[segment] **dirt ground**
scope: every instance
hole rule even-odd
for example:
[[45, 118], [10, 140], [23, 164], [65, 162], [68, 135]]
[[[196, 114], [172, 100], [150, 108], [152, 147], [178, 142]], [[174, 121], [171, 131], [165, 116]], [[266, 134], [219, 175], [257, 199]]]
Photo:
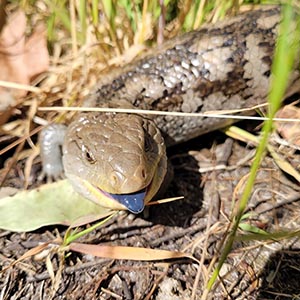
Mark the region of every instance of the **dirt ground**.
[[[300, 246], [299, 235], [288, 235], [299, 229], [300, 219], [299, 183], [280, 170], [270, 155], [266, 156], [260, 168], [238, 235], [215, 283], [210, 292], [205, 296], [205, 289], [222, 253], [229, 228], [252, 163], [255, 150], [251, 145], [227, 138], [222, 132], [214, 132], [167, 150], [174, 169], [173, 180], [166, 189], [165, 197], [184, 196], [184, 200], [153, 206], [138, 216], [127, 213], [120, 213], [100, 228], [81, 238], [78, 242], [99, 245], [120, 245], [180, 251], [193, 255], [200, 263], [187, 258], [149, 262], [105, 259], [89, 255], [60, 251], [52, 244], [40, 253], [14, 264], [21, 256], [40, 244], [64, 237], [67, 228], [63, 226], [47, 226], [33, 232], [19, 233], [0, 230], [0, 300], [45, 300], [109, 299], [140, 300], [240, 299], [267, 300], [300, 299]], [[56, 56], [51, 57], [52, 65], [42, 93], [30, 94], [23, 105], [16, 106], [16, 114], [8, 113], [9, 117], [26, 124], [20, 127], [29, 131], [39, 123], [31, 121], [37, 116], [44, 120], [63, 119], [63, 113], [57, 115], [53, 112], [44, 115], [32, 113], [39, 106], [64, 106], [68, 100], [83, 99], [84, 93], [98, 81], [99, 73], [95, 59], [86, 61], [87, 56], [74, 61], [74, 55], [66, 53], [71, 47], [70, 41], [61, 34], [58, 39], [61, 44], [54, 47]], [[5, 168], [15, 152], [14, 148], [0, 157], [0, 181], [5, 177], [4, 187], [24, 188], [24, 159], [17, 162], [6, 176]], [[93, 41], [92, 45], [96, 44], [108, 49], [107, 53], [95, 56], [99, 60], [98, 65], [117, 64], [112, 59], [118, 52], [112, 42]], [[274, 142], [274, 148], [298, 170], [300, 159], [299, 151]], [[30, 176], [34, 187], [39, 184], [37, 179], [42, 171], [38, 156], [33, 162]], [[246, 240], [249, 229], [276, 233], [272, 239], [264, 239], [262, 233]], [[16, 140], [11, 137], [5, 137], [0, 131], [0, 150]], [[257, 130], [244, 123], [239, 125], [252, 132]], [[16, 64], [16, 70], [20, 72], [20, 64]], [[37, 142], [37, 137], [33, 135], [33, 143]], [[60, 53], [66, 56], [59, 59]], [[30, 149], [26, 143], [24, 149]], [[25, 74], [28, 68], [25, 64]]]
[[[0, 299], [135, 299], [156, 299], [161, 300], [176, 299], [201, 299], [208, 279], [211, 275], [222, 250], [230, 221], [230, 216], [242, 189], [241, 179], [248, 174], [252, 161], [254, 151], [251, 146], [227, 138], [221, 132], [215, 132], [169, 150], [169, 156], [174, 168], [174, 178], [166, 193], [167, 197], [184, 195], [184, 200], [153, 206], [143, 214], [137, 216], [127, 213], [121, 213], [103, 227], [80, 239], [83, 243], [135, 246], [157, 249], [178, 250], [191, 254], [200, 260], [200, 265], [189, 259], [147, 262], [103, 259], [75, 253], [58, 254], [50, 249], [17, 264], [0, 274]], [[218, 280], [206, 299], [300, 299], [300, 246], [298, 237], [284, 239], [236, 241], [222, 269]], [[282, 173], [268, 155], [264, 160], [258, 175], [243, 223], [270, 232], [297, 230], [300, 224], [299, 185], [292, 179]], [[64, 235], [66, 228], [62, 226], [53, 226], [27, 233], [0, 232], [0, 263], [2, 268], [8, 265], [26, 252], [39, 244]], [[17, 170], [23, 166], [16, 166], [9, 175], [6, 184], [22, 185], [21, 179], [16, 179]], [[296, 168], [299, 164], [299, 154], [288, 152], [283, 148], [285, 155]], [[199, 165], [205, 172], [199, 174]], [[241, 229], [238, 233], [247, 233]]]

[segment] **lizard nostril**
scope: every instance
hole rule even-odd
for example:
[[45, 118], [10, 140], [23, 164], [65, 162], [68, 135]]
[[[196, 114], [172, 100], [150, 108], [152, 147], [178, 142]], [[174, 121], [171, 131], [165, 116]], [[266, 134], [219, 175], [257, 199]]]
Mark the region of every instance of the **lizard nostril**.
[[112, 175], [111, 173], [110, 180], [111, 180], [111, 184], [112, 186], [116, 186], [118, 183], [118, 179], [117, 175], [113, 173]]
[[141, 176], [144, 180], [146, 177], [146, 172], [144, 168], [142, 168], [141, 172]]

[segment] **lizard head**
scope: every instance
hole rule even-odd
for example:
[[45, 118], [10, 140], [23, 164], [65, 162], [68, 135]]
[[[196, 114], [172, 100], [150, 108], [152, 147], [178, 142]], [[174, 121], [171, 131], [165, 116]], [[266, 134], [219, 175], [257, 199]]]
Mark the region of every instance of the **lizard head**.
[[105, 207], [116, 209], [127, 209], [135, 214], [142, 211], [145, 204], [153, 198], [162, 184], [167, 168], [167, 161], [164, 141], [159, 130], [153, 121], [134, 114], [120, 114], [86, 113], [78, 116], [70, 125], [66, 134], [63, 149], [63, 162], [65, 173], [77, 191], [85, 197]]

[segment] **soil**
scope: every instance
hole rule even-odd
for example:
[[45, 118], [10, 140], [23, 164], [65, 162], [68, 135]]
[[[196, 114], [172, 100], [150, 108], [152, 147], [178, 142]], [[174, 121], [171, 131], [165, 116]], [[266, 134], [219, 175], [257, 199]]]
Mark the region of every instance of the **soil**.
[[[12, 266], [0, 274], [0, 299], [130, 299], [201, 299], [205, 290], [205, 286], [224, 248], [224, 241], [228, 233], [232, 212], [237, 210], [239, 199], [246, 179], [253, 161], [253, 147], [227, 138], [221, 132], [215, 132], [168, 150], [174, 170], [174, 177], [166, 192], [166, 197], [184, 195], [184, 200], [153, 206], [142, 214], [135, 216], [129, 213], [120, 213], [101, 228], [81, 238], [81, 243], [121, 245], [183, 251], [192, 255], [199, 260], [200, 264], [188, 259], [148, 262], [104, 259], [90, 255], [66, 252], [58, 252], [50, 245], [47, 249]], [[284, 239], [277, 236], [272, 240], [262, 240], [262, 234], [249, 240], [240, 238], [235, 241], [216, 282], [206, 299], [298, 299], [300, 287], [300, 245], [298, 237], [290, 237], [286, 233]], [[272, 158], [268, 155], [263, 161], [237, 237], [243, 237], [250, 230], [258, 229], [270, 232], [291, 232], [299, 229], [300, 219], [299, 185], [292, 178], [280, 171]], [[27, 233], [0, 232], [0, 263], [2, 268], [6, 267], [37, 245], [65, 235], [66, 228], [62, 226], [51, 226]], [[18, 164], [11, 171], [5, 183], [8, 186], [21, 187], [23, 182], [16, 174], [24, 167]], [[299, 152], [290, 152], [285, 148], [281, 150], [296, 168], [299, 164]], [[33, 171], [38, 174], [41, 167], [37, 164]], [[199, 173], [199, 164], [202, 170], [207, 169], [204, 173]]]

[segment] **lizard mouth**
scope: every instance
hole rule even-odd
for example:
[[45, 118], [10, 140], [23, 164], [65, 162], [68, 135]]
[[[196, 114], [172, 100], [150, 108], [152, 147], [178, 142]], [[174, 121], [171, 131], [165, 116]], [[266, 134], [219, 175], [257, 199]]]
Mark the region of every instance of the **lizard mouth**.
[[101, 205], [115, 209], [121, 209], [121, 207], [125, 208], [132, 213], [137, 214], [141, 213], [144, 209], [145, 205], [151, 200], [156, 193], [156, 188], [153, 193], [154, 183], [155, 179], [151, 179], [153, 180], [144, 188], [138, 191], [130, 193], [119, 194], [111, 193], [105, 191], [98, 186], [94, 184], [89, 184], [94, 190], [93, 194], [96, 196], [99, 201], [100, 205]]
[[135, 214], [141, 213], [148, 202], [153, 198], [157, 191], [155, 187], [157, 182], [153, 178], [149, 185], [140, 190], [131, 193], [117, 194], [108, 192], [103, 189], [96, 184], [80, 178], [70, 175], [69, 174], [68, 178], [72, 183], [76, 182], [76, 185], [72, 184], [74, 185], [76, 191], [89, 200], [101, 206], [115, 210], [127, 210]]

